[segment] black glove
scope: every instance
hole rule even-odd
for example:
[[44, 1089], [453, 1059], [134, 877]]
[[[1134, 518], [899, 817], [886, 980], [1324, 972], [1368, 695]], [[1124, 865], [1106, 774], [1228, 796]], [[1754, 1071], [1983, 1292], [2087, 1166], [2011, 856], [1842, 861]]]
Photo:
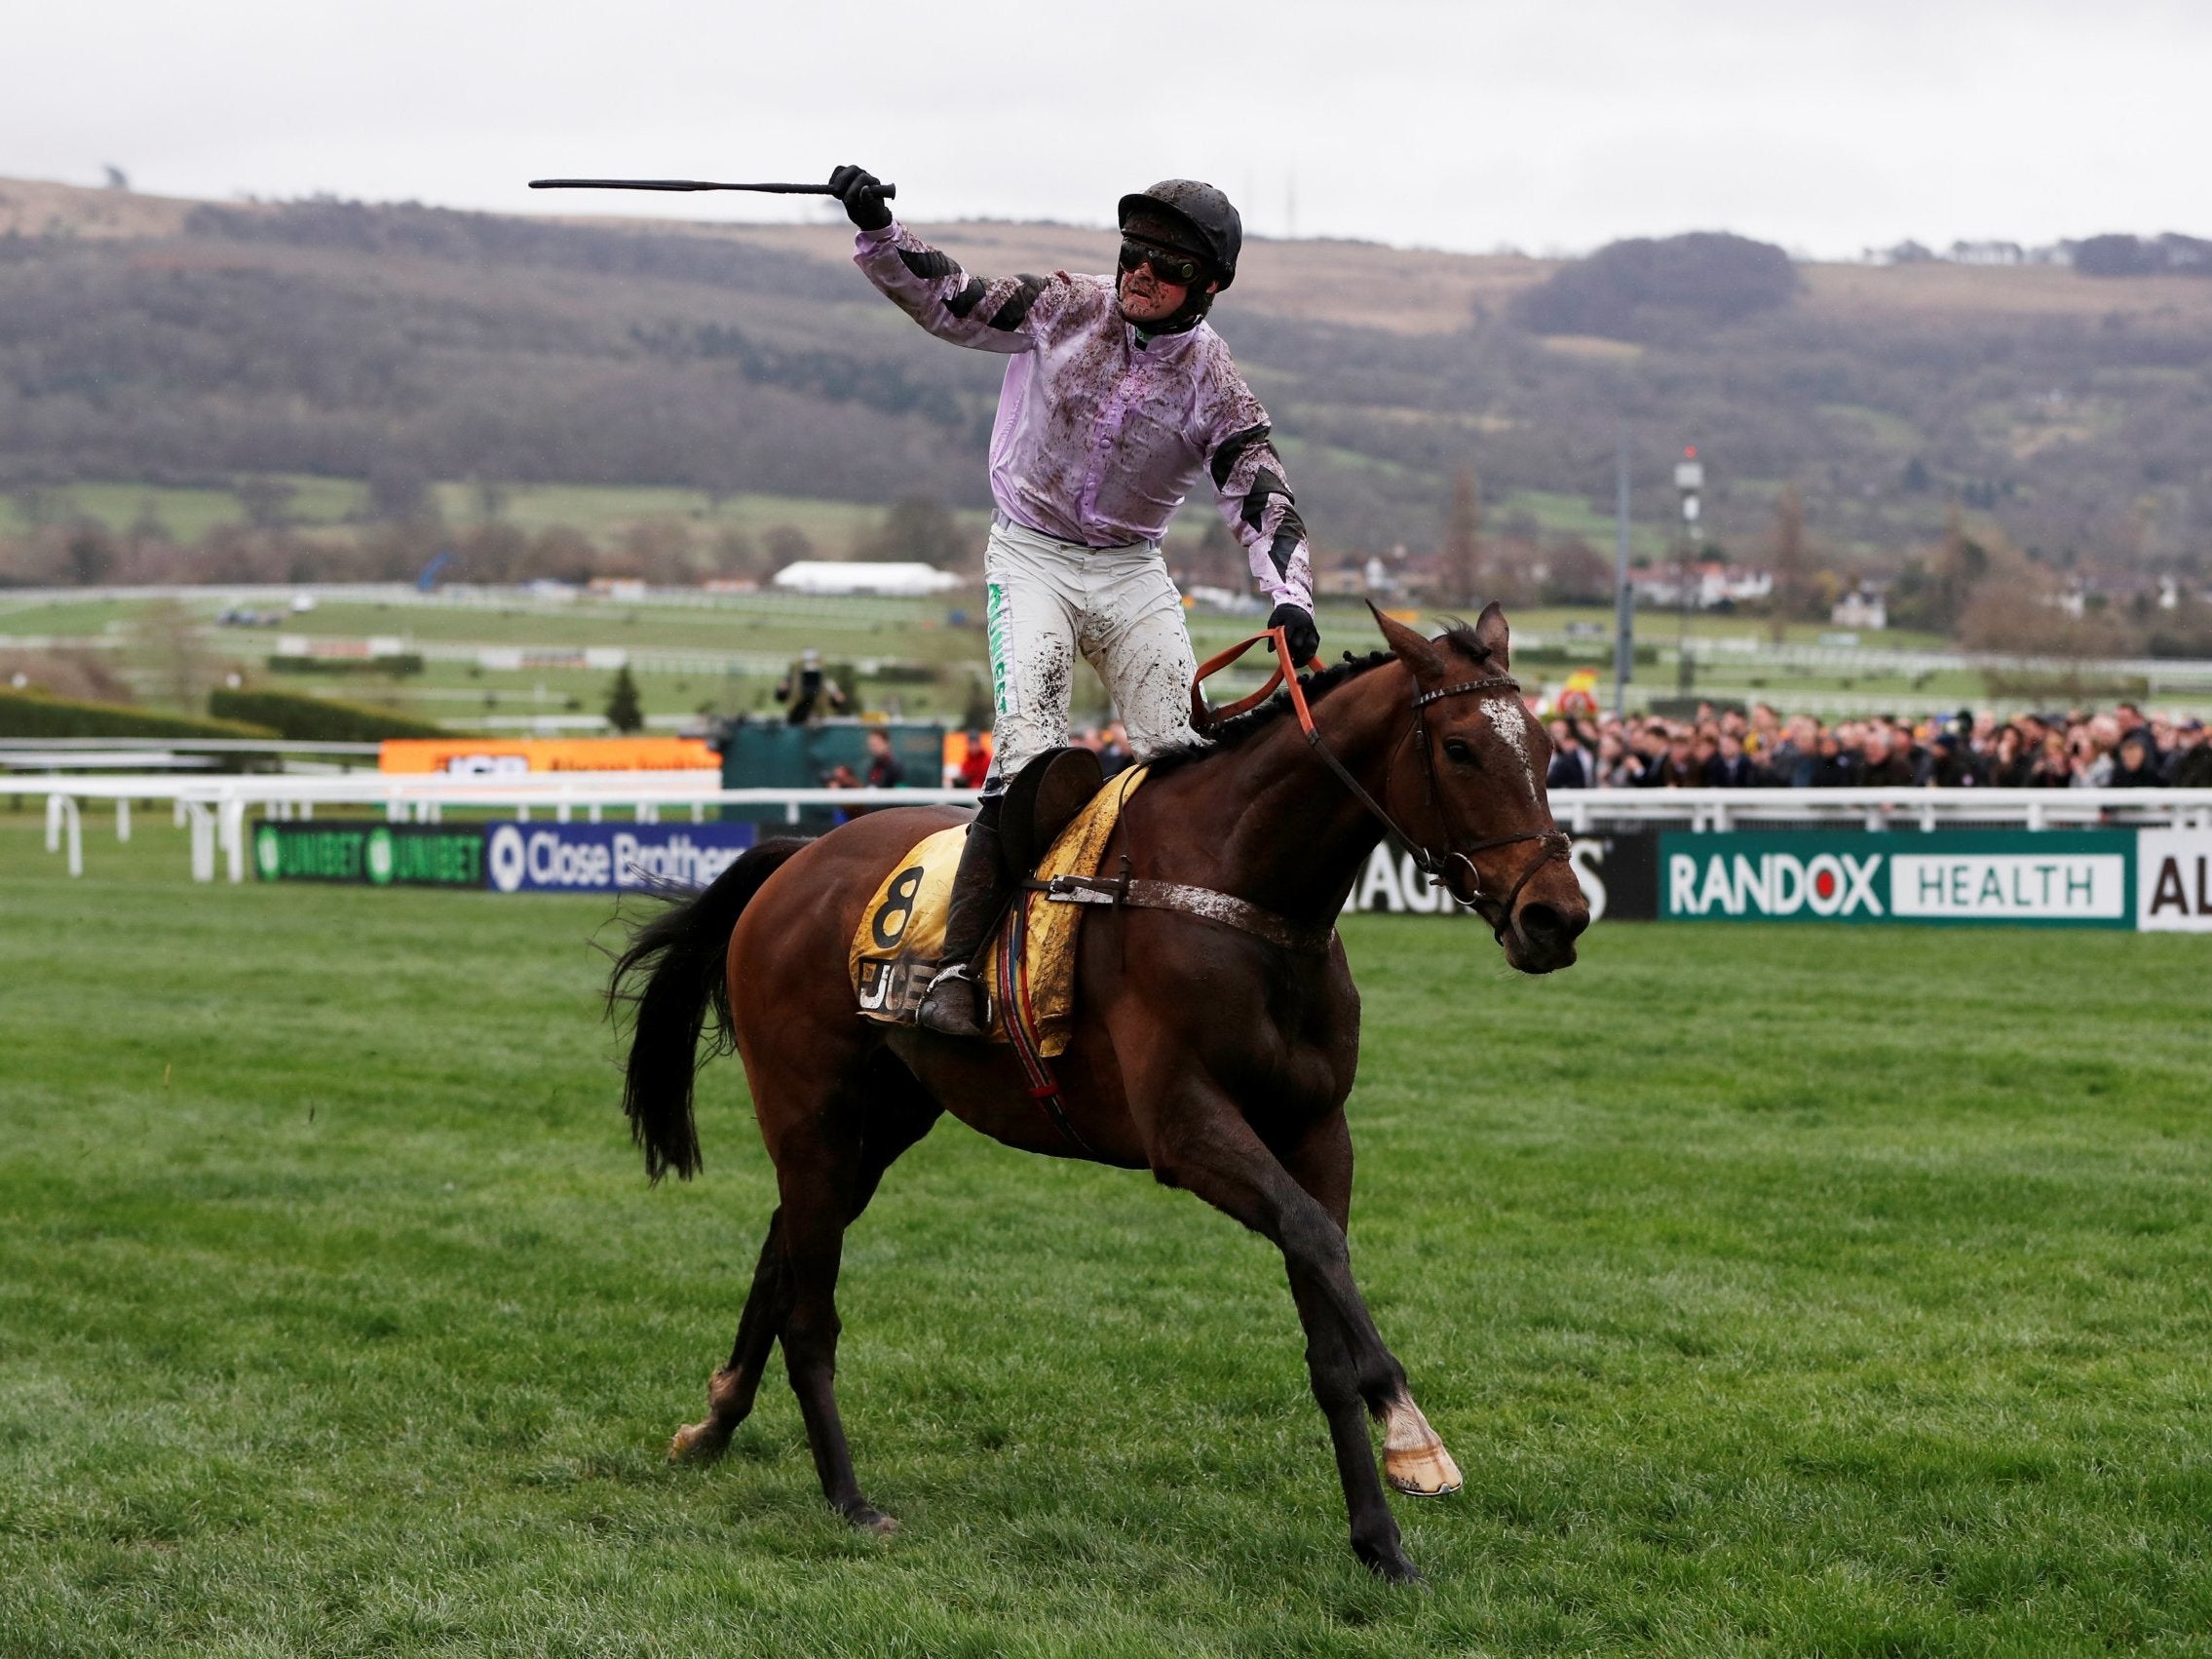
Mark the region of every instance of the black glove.
[[851, 221], [859, 229], [865, 231], [881, 230], [892, 222], [893, 214], [881, 196], [881, 181], [873, 174], [856, 166], [844, 165], [835, 169], [828, 181], [831, 193], [841, 201]]
[[1286, 630], [1286, 640], [1293, 665], [1301, 669], [1318, 653], [1319, 635], [1314, 616], [1309, 610], [1287, 601], [1278, 605], [1268, 618], [1268, 629], [1282, 628]]

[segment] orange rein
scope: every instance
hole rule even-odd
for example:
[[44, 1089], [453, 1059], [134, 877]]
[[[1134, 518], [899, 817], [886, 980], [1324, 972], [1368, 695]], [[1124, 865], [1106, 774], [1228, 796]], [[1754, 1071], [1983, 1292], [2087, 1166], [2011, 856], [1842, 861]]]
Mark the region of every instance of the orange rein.
[[[1285, 686], [1302, 729], [1311, 739], [1316, 732], [1296, 672], [1284, 673], [1288, 658], [1286, 630], [1279, 627], [1263, 631], [1211, 657], [1197, 670], [1191, 691], [1193, 728], [1204, 734], [1218, 722], [1249, 711], [1267, 699], [1279, 684]], [[1203, 699], [1202, 681], [1240, 659], [1253, 646], [1272, 639], [1277, 664], [1269, 678], [1257, 691], [1216, 710]], [[1319, 670], [1323, 665], [1316, 656], [1306, 667]]]

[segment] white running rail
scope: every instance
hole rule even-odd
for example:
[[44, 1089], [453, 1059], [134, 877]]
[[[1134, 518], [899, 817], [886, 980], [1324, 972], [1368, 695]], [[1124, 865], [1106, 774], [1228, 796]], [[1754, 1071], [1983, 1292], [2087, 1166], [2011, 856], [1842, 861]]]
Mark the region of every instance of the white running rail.
[[[310, 820], [323, 808], [379, 808], [387, 821], [436, 823], [451, 808], [599, 822], [610, 812], [648, 824], [675, 812], [704, 823], [710, 808], [728, 805], [780, 809], [786, 823], [798, 824], [802, 808], [972, 803], [973, 791], [936, 788], [884, 790], [724, 789], [713, 770], [663, 772], [555, 773], [496, 777], [384, 773], [228, 775], [0, 776], [0, 793], [45, 794], [48, 852], [66, 853], [70, 875], [83, 873], [82, 810], [91, 803], [113, 803], [118, 840], [130, 840], [133, 802], [171, 803], [175, 823], [191, 830], [192, 877], [212, 882], [219, 858], [231, 882], [245, 880], [248, 819]], [[2035, 830], [2108, 825], [2212, 829], [2212, 790], [1903, 789], [1556, 791], [1548, 797], [1557, 822], [1575, 835], [1614, 827], [1657, 824], [1712, 831], [1774, 823], [1849, 825], [1870, 830], [1932, 830], [1944, 825], [2010, 825]]]

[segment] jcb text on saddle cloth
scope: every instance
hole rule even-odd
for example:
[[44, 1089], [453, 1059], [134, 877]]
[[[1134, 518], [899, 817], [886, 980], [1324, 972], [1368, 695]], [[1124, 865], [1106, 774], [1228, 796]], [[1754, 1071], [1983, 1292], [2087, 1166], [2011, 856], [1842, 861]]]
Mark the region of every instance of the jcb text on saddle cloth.
[[1221, 338], [1201, 320], [1173, 332], [1145, 332], [1122, 315], [1115, 278], [1065, 274], [977, 279], [896, 222], [858, 233], [856, 262], [870, 281], [934, 335], [1010, 357], [990, 446], [989, 473], [997, 519], [987, 556], [992, 651], [999, 718], [995, 787], [1036, 754], [1065, 743], [1073, 655], [1079, 649], [1106, 680], [1139, 759], [1190, 738], [1187, 689], [1196, 667], [1176, 595], [1157, 553], [1170, 518], [1201, 477], [1208, 478], [1225, 520], [1246, 548], [1255, 577], [1274, 602], [1311, 610], [1310, 552], [1262, 406], [1245, 385]]

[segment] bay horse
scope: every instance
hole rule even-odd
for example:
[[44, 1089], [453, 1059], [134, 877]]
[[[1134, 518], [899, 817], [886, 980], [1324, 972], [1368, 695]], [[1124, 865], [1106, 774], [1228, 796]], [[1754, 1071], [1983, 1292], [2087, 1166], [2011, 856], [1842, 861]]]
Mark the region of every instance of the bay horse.
[[1366, 1417], [1381, 1419], [1390, 1485], [1415, 1495], [1457, 1490], [1460, 1471], [1421, 1411], [1354, 1283], [1346, 1242], [1354, 1157], [1344, 1106], [1356, 1071], [1360, 1003], [1332, 924], [1389, 823], [1455, 897], [1488, 921], [1510, 966], [1533, 975], [1571, 965], [1588, 912], [1545, 799], [1548, 740], [1508, 675], [1508, 624], [1497, 605], [1433, 640], [1377, 611], [1389, 650], [1324, 670], [1214, 728], [1211, 741], [1160, 759], [1127, 801], [1103, 866], [1202, 897], [1174, 908], [1100, 906], [1087, 913], [1077, 951], [1075, 1031], [1056, 1066], [1062, 1112], [1045, 1112], [1009, 1048], [862, 1021], [848, 971], [848, 947], [878, 886], [921, 839], [967, 817], [953, 806], [874, 811], [814, 841], [770, 840], [746, 852], [707, 888], [645, 921], [617, 960], [609, 996], [635, 1003], [624, 1103], [652, 1178], [701, 1167], [692, 1107], [697, 1047], [711, 1015], [717, 1049], [740, 1054], [780, 1192], [728, 1361], [709, 1380], [707, 1417], [676, 1432], [671, 1458], [715, 1458], [749, 1412], [773, 1347], [780, 1340], [825, 1498], [855, 1526], [888, 1533], [896, 1524], [862, 1496], [833, 1394], [841, 1242], [890, 1166], [946, 1112], [1011, 1147], [1139, 1170], [1203, 1199], [1279, 1248], [1304, 1331], [1312, 1390], [1328, 1424], [1356, 1557], [1386, 1579], [1416, 1578], [1378, 1477]]

